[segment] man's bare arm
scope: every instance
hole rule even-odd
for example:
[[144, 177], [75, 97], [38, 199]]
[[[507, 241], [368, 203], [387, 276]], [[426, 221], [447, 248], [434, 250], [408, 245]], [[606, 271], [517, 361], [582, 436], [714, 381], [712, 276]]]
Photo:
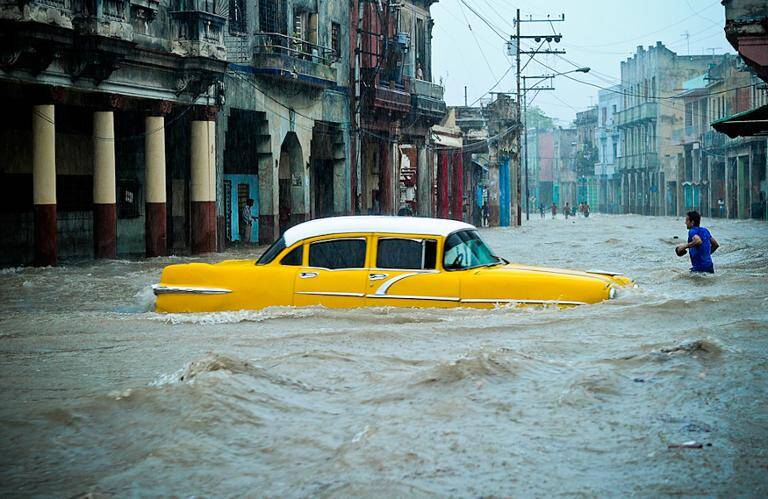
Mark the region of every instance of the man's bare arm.
[[687, 250], [692, 247], [696, 247], [702, 244], [702, 241], [699, 235], [694, 235], [691, 242], [678, 245], [676, 248], [679, 256], [683, 256]]
[[719, 248], [719, 244], [718, 243], [714, 237], [710, 237], [710, 244], [711, 248], [710, 253], [712, 254]]
[[703, 242], [699, 235], [694, 235], [691, 241], [685, 245], [686, 249], [694, 247], [700, 246]]

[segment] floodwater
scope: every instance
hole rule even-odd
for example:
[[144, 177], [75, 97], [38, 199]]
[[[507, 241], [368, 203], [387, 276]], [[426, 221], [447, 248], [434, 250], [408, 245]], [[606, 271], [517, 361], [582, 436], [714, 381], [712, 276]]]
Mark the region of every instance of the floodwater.
[[[524, 228], [483, 230], [484, 237], [499, 254], [514, 262], [623, 271], [637, 280], [640, 288], [622, 293], [617, 300], [574, 309], [419, 310], [382, 308], [340, 311], [317, 308], [189, 315], [152, 314], [150, 285], [158, 280], [162, 266], [189, 258], [76, 263], [45, 269], [7, 269], [0, 271], [0, 492], [4, 496], [51, 495], [355, 496], [660, 495], [767, 496], [768, 488], [768, 225], [761, 221], [705, 221], [722, 246], [714, 256], [716, 275], [690, 275], [687, 260], [674, 256], [674, 246], [686, 233], [682, 219], [597, 215], [573, 221], [534, 218]], [[243, 257], [251, 253], [235, 250], [210, 259]]]

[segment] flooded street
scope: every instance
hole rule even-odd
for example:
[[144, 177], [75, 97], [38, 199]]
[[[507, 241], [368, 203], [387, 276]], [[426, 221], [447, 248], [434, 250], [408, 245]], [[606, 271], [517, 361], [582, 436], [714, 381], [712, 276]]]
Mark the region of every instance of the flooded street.
[[[189, 258], [70, 264], [44, 269], [5, 269], [0, 271], [0, 442], [0, 489], [4, 496], [103, 494], [116, 495], [295, 496], [672, 495], [768, 495], [768, 223], [744, 220], [703, 221], [722, 246], [714, 256], [716, 275], [690, 275], [688, 258], [676, 258], [673, 249], [687, 233], [682, 219], [629, 216], [598, 216], [575, 220], [540, 220], [536, 214], [524, 228], [482, 230], [483, 237], [498, 254], [514, 262], [570, 268], [622, 271], [637, 280], [640, 288], [623, 292], [617, 300], [573, 309], [419, 310], [390, 308], [343, 310], [281, 308], [255, 312], [161, 315], [150, 312], [153, 285], [164, 265]], [[249, 257], [251, 253], [234, 250], [207, 260]], [[703, 448], [675, 448], [693, 440]]]

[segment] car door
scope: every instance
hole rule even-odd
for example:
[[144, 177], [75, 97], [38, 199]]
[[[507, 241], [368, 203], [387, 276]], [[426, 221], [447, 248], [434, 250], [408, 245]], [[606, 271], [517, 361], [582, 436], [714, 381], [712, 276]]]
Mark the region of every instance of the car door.
[[375, 238], [375, 249], [370, 270], [367, 276], [366, 303], [370, 306], [435, 307], [441, 308], [458, 306], [460, 300], [458, 276], [454, 273], [445, 271], [441, 267], [439, 259], [441, 240], [434, 236], [420, 236], [382, 235]]
[[364, 305], [365, 280], [367, 275], [366, 264], [368, 240], [362, 235], [352, 237], [334, 237], [316, 240], [308, 243], [306, 265], [301, 267], [296, 276], [294, 291], [294, 305], [299, 306], [321, 305], [333, 308], [350, 308]]

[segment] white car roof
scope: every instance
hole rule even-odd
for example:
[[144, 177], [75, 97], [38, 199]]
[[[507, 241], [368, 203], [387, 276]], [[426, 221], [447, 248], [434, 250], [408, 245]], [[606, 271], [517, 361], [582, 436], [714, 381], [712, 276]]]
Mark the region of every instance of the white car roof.
[[473, 225], [453, 220], [415, 217], [385, 216], [346, 216], [311, 220], [292, 227], [284, 233], [285, 246], [290, 246], [299, 241], [309, 238], [331, 234], [348, 233], [394, 233], [445, 236], [460, 230], [475, 229]]

